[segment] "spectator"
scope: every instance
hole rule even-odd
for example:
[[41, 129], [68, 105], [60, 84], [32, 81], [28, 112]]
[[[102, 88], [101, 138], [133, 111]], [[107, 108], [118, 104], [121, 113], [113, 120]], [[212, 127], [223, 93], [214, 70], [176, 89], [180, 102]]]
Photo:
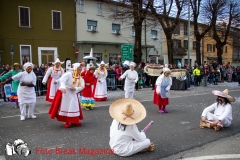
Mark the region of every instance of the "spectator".
[[209, 74], [210, 73], [208, 68], [207, 64], [205, 64], [203, 70], [202, 69], [202, 74], [203, 78], [204, 86], [207, 86], [207, 82]]
[[43, 76], [44, 74], [46, 69], [44, 64], [42, 64], [40, 68], [40, 70], [42, 74]]
[[42, 72], [39, 67], [37, 67], [33, 70], [35, 74], [38, 78], [38, 76], [43, 76]]
[[201, 77], [201, 73], [199, 65], [198, 68], [197, 66], [195, 70], [194, 68], [193, 74], [194, 76], [195, 86], [199, 86], [200, 85]]

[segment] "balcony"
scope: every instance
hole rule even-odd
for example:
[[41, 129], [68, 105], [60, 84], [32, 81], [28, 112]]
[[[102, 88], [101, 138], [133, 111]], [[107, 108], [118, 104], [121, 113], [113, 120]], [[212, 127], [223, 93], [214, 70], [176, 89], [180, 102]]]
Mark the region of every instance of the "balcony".
[[185, 47], [177, 48], [179, 47], [174, 47], [174, 54], [172, 55], [181, 56], [186, 56], [187, 55], [187, 51]]

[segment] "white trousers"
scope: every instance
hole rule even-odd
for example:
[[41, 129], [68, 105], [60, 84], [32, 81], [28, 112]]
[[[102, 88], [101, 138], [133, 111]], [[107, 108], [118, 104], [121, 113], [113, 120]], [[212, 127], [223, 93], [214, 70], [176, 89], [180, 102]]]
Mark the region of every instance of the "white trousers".
[[[208, 112], [206, 117], [208, 121], [209, 120], [213, 120], [214, 121], [219, 120], [219, 117], [215, 115], [210, 112]], [[227, 120], [229, 119], [223, 119], [225, 120], [221, 120], [221, 124], [225, 127], [229, 127], [231, 125], [231, 121]]]
[[28, 116], [30, 116], [34, 114], [34, 110], [35, 106], [36, 103], [30, 103], [26, 104], [27, 103], [23, 104], [19, 104], [21, 115], [21, 116], [25, 117], [26, 115], [26, 106], [28, 106]]
[[136, 141], [132, 141], [132, 144], [131, 144], [127, 147], [124, 149], [119, 150], [115, 151], [114, 149], [114, 153], [120, 156], [130, 156], [139, 152], [144, 149], [149, 147], [150, 145], [150, 140], [148, 139], [143, 140], [145, 141], [140, 142]]
[[133, 99], [134, 91], [125, 91], [125, 98], [128, 98]]

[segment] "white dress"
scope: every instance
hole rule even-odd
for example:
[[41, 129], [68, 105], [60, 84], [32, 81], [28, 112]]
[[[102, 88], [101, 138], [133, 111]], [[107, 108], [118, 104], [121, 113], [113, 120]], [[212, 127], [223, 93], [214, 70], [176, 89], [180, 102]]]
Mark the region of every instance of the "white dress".
[[[231, 104], [227, 103], [226, 105], [222, 104], [219, 104], [215, 103], [211, 105], [203, 110], [202, 116], [206, 117], [208, 121], [209, 120], [215, 120], [213, 121], [220, 120], [221, 120], [221, 124], [225, 127], [229, 127], [231, 124], [233, 118], [232, 117], [232, 108]], [[213, 114], [211, 113], [213, 110]]]
[[[141, 151], [142, 150], [150, 146], [150, 140], [146, 138], [146, 136], [144, 132], [139, 132], [139, 131], [136, 124], [126, 126], [125, 131], [123, 131], [120, 129], [118, 129], [119, 122], [114, 119], [111, 126], [110, 127], [110, 140], [109, 144], [111, 149], [114, 150], [114, 153], [120, 156], [130, 156]], [[135, 141], [132, 140], [135, 139]]]
[[[47, 71], [42, 81], [44, 83], [46, 83], [47, 80], [50, 75], [51, 75], [52, 81], [51, 79], [51, 83], [48, 89], [50, 89], [49, 96], [50, 97], [46, 97], [52, 100], [54, 99], [55, 94], [58, 89], [60, 85], [59, 80], [64, 73], [64, 71], [61, 67], [61, 71], [60, 68], [56, 68], [55, 73], [53, 73], [54, 71], [54, 67], [50, 67]], [[57, 82], [57, 84], [54, 84], [54, 82]]]
[[15, 81], [18, 80], [20, 81], [19, 86], [17, 92], [18, 97], [18, 101], [20, 105], [23, 104], [36, 103], [36, 97], [35, 88], [33, 87], [22, 86], [20, 85], [21, 83], [22, 82], [30, 84], [31, 83], [35, 85], [36, 87], [36, 76], [33, 71], [29, 73], [25, 71], [23, 72], [21, 72], [11, 78]]
[[100, 100], [107, 100], [107, 82], [106, 84], [107, 70], [105, 75], [104, 76], [104, 71], [102, 70], [101, 69], [100, 74], [98, 74], [98, 70], [95, 70], [94, 74], [97, 79], [97, 83], [96, 83], [94, 95], [94, 99], [98, 101], [98, 100], [102, 101]]
[[125, 98], [133, 98], [134, 91], [135, 89], [135, 83], [137, 83], [138, 79], [138, 74], [134, 69], [133, 71], [129, 69], [130, 70], [125, 71], [123, 75], [119, 78], [126, 78], [125, 81], [124, 87], [125, 93]]
[[[59, 89], [66, 89], [66, 93], [63, 93], [60, 107], [58, 114], [58, 115], [62, 116], [71, 117], [76, 117], [80, 116], [79, 103], [78, 96], [79, 98], [79, 92], [84, 88], [85, 84], [83, 79], [78, 77], [77, 76], [75, 85], [72, 84], [74, 80], [73, 75], [75, 73], [71, 72], [66, 72], [60, 79], [60, 85]], [[71, 91], [70, 89], [71, 87], [75, 87], [76, 91]], [[78, 88], [79, 80], [81, 84]]]

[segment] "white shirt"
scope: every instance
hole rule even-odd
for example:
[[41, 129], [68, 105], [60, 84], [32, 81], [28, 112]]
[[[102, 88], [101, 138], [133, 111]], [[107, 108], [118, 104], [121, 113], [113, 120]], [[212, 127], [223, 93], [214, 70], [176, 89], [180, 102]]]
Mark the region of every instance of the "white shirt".
[[124, 153], [131, 152], [131, 150], [134, 150], [133, 143], [135, 142], [131, 139], [135, 139], [135, 141], [140, 142], [146, 140], [146, 136], [144, 132], [139, 132], [138, 128], [136, 124], [132, 125], [127, 125], [124, 132], [120, 128], [118, 131], [118, 128], [119, 122], [114, 119], [111, 126], [110, 127], [110, 140], [109, 144], [111, 148], [112, 149], [113, 149], [115, 153]]
[[220, 118], [218, 119], [222, 121], [225, 120], [232, 121], [232, 108], [231, 104], [227, 103], [226, 105], [222, 104], [219, 103], [217, 106], [217, 103], [215, 103], [211, 105], [203, 110], [202, 116], [206, 117], [208, 112], [214, 111], [214, 115], [215, 115]]
[[[35, 88], [33, 87], [21, 86], [20, 83], [17, 91], [18, 99], [18, 100], [20, 104], [32, 103], [36, 103], [36, 97]], [[15, 81], [18, 80], [21, 82], [19, 83], [23, 82], [28, 84], [32, 83], [35, 87], [36, 85], [36, 76], [32, 70], [29, 74], [28, 72], [24, 71], [25, 72], [21, 72], [11, 78]]]
[[126, 78], [124, 88], [125, 91], [132, 91], [133, 89], [133, 92], [135, 87], [135, 83], [137, 83], [138, 79], [138, 73], [134, 70], [130, 70], [130, 69], [126, 71], [125, 71], [123, 75], [122, 74], [120, 78]]

